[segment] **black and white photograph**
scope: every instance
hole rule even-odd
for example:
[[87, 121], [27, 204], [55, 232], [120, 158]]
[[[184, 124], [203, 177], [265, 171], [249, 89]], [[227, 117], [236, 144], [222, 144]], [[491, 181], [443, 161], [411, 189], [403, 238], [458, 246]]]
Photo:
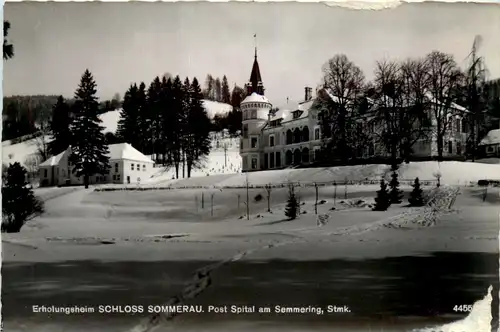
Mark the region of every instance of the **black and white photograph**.
[[6, 2], [3, 8], [2, 214], [1, 330], [12, 332], [137, 332], [160, 331], [202, 332], [308, 332], [495, 332], [499, 326], [500, 132], [500, 4], [455, 3], [407, 3], [375, 10], [320, 3], [276, 2], [201, 2]]

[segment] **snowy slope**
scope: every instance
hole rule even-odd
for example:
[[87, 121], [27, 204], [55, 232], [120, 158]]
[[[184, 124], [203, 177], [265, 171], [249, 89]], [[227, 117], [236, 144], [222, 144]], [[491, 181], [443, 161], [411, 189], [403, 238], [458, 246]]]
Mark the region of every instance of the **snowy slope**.
[[[118, 122], [120, 118], [120, 109], [115, 109], [117, 110], [107, 112], [99, 116], [103, 122], [101, 125], [105, 127], [104, 132], [109, 132], [116, 133], [118, 125]], [[225, 114], [232, 110], [232, 106], [228, 104], [207, 100], [203, 100], [203, 104], [206, 110], [209, 117], [212, 118], [217, 114]]]
[[203, 100], [203, 104], [206, 110], [209, 117], [209, 118], [213, 118], [216, 114], [225, 114], [231, 111], [232, 110], [232, 106], [228, 104], [207, 100]]
[[103, 121], [100, 125], [104, 127], [104, 133], [108, 132], [115, 133], [116, 133], [118, 125], [118, 122], [120, 118], [120, 113], [121, 109], [115, 109], [117, 110], [110, 111], [100, 115], [99, 118]]
[[[203, 167], [192, 171], [191, 176], [195, 178], [211, 176], [219, 174], [233, 174], [241, 172], [241, 158], [239, 154], [239, 138], [232, 138], [228, 136], [222, 137], [223, 133], [211, 133], [211, 151], [205, 162]], [[155, 175], [145, 183], [160, 183], [171, 180], [175, 174], [175, 169], [160, 167]], [[182, 176], [182, 170], [180, 170], [178, 175]], [[224, 151], [224, 146], [228, 147], [225, 153]]]
[[[342, 182], [346, 180], [353, 181], [373, 180], [378, 181], [382, 176], [386, 179], [390, 180], [390, 167], [386, 165], [360, 165], [356, 166], [347, 166], [323, 168], [290, 169], [256, 172], [245, 174], [226, 174], [218, 176], [212, 176], [219, 173], [210, 173], [210, 177], [166, 181], [169, 177], [158, 177], [151, 179], [150, 183], [179, 186], [213, 186], [228, 187], [245, 185], [247, 177], [251, 185], [264, 185], [269, 183], [278, 184], [284, 184], [290, 181], [308, 183], [316, 182], [321, 183], [337, 181]], [[500, 179], [500, 164], [486, 164], [467, 162], [413, 162], [409, 164], [403, 164], [398, 172], [400, 181], [413, 181], [417, 176], [422, 181], [435, 181], [437, 172], [441, 172], [441, 184], [464, 185], [471, 182], [476, 183], [481, 179]]]

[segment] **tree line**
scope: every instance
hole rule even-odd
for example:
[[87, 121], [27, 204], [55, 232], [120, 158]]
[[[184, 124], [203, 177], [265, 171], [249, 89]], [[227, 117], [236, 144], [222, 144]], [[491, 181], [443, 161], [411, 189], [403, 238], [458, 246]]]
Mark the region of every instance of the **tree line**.
[[[409, 159], [417, 142], [433, 139], [437, 142], [437, 151], [438, 159], [442, 160], [445, 149], [445, 141], [451, 129], [461, 125], [460, 131], [468, 133], [466, 145], [463, 149], [463, 154], [474, 160], [478, 155], [478, 144], [488, 131], [495, 128], [495, 118], [500, 118], [499, 81], [486, 82], [482, 59], [472, 54], [473, 59], [469, 67], [463, 70], [458, 66], [452, 55], [435, 51], [424, 57], [399, 61], [377, 61], [374, 73], [374, 79], [368, 83], [361, 69], [344, 54], [337, 55], [327, 61], [322, 68], [323, 87], [314, 103], [314, 108], [318, 110], [323, 142], [322, 157], [328, 161], [338, 160], [345, 162], [362, 156], [364, 149], [374, 142], [381, 146], [394, 165], [397, 159]], [[453, 120], [459, 106], [467, 108], [460, 122]]]
[[118, 124], [117, 139], [129, 143], [145, 154], [152, 155], [165, 166], [174, 166], [177, 179], [181, 168], [183, 177], [190, 177], [192, 169], [199, 166], [210, 152], [210, 144], [209, 133], [211, 129], [211, 123], [203, 104], [204, 97], [196, 77], [191, 80], [186, 77], [182, 82], [179, 76], [172, 78], [164, 75], [162, 79], [156, 77], [147, 88], [143, 81], [138, 85], [133, 83], [125, 94]]

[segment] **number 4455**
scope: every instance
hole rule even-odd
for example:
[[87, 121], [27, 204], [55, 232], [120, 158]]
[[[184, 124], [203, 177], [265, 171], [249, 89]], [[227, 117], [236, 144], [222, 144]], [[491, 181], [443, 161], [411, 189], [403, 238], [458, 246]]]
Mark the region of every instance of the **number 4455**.
[[469, 312], [471, 311], [473, 306], [471, 305], [456, 305], [453, 307], [453, 311], [458, 312]]

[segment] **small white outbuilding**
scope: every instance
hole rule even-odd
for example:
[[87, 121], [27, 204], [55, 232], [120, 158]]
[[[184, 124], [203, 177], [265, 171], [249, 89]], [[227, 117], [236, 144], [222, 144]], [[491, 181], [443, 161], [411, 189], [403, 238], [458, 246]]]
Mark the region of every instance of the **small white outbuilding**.
[[[153, 173], [153, 168], [154, 162], [149, 158], [127, 143], [109, 144], [110, 168], [108, 174], [102, 175], [95, 175], [90, 178], [90, 184], [100, 184], [111, 183], [122, 184], [139, 183], [149, 178]], [[69, 148], [63, 152], [50, 158], [39, 165], [40, 179], [40, 186], [47, 186], [74, 185], [79, 185], [83, 184], [83, 177], [78, 177], [72, 172], [73, 167], [68, 160], [71, 150]]]

